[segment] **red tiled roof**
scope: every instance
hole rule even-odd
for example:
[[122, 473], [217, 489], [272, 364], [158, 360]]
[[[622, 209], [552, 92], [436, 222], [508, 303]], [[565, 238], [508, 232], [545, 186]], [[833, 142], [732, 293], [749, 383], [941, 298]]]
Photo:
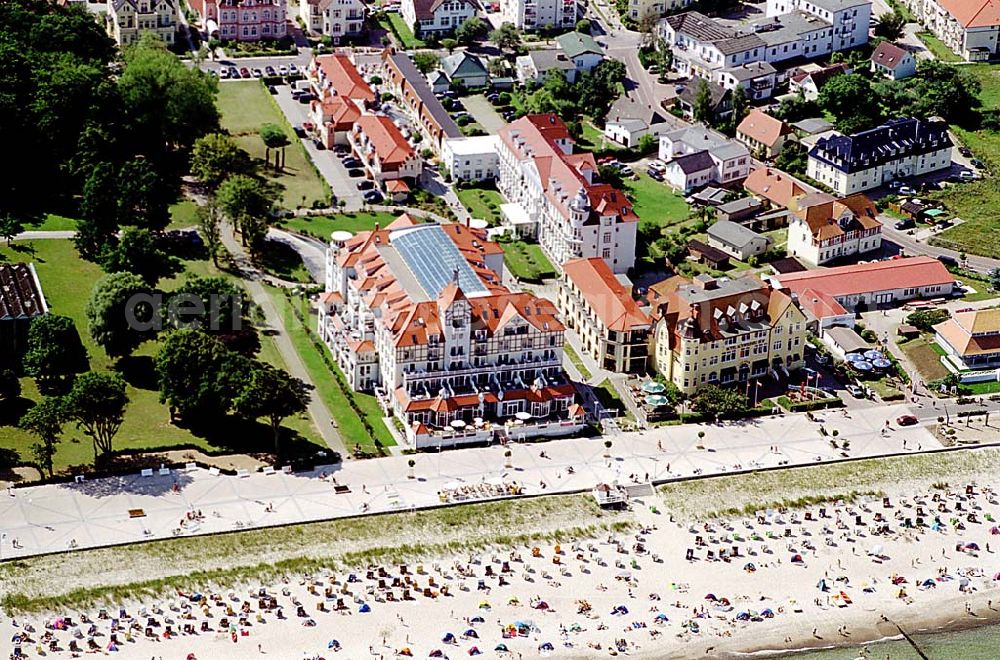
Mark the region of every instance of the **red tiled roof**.
[[928, 256], [915, 256], [900, 259], [783, 274], [775, 276], [781, 285], [800, 295], [808, 289], [834, 297], [889, 290], [950, 284], [954, 279], [941, 262]]
[[996, 0], [937, 0], [938, 4], [947, 11], [965, 28], [987, 27], [1000, 25], [1000, 2]]
[[868, 230], [881, 227], [882, 223], [877, 219], [878, 211], [874, 203], [865, 195], [860, 192], [847, 197], [820, 203], [799, 209], [797, 215], [807, 223], [813, 236], [818, 240], [825, 240], [846, 233], [837, 220], [846, 214], [852, 217], [857, 224], [850, 228], [855, 231], [859, 225], [861, 229]]
[[958, 351], [963, 357], [1000, 352], [1000, 334], [984, 334], [990, 332], [1000, 332], [1000, 308], [956, 313], [954, 317], [934, 326], [934, 330]]
[[312, 64], [321, 70], [324, 76], [338, 95], [358, 101], [372, 102], [376, 99], [374, 93], [347, 55], [330, 54], [326, 55], [315, 56]]
[[380, 163], [383, 169], [398, 168], [414, 157], [416, 153], [390, 118], [384, 116], [370, 115], [365, 115], [358, 118], [355, 123], [355, 130], [361, 132], [370, 142], [374, 148], [374, 155]]
[[789, 134], [791, 130], [784, 122], [769, 115], [754, 107], [741, 122], [737, 128], [737, 132], [745, 135], [769, 147], [773, 147], [782, 136]]
[[806, 289], [798, 294], [798, 300], [801, 308], [811, 314], [813, 318], [820, 320], [828, 317], [845, 315], [847, 312], [845, 308], [831, 296], [823, 292], [812, 289]]
[[744, 188], [750, 192], [769, 201], [774, 205], [787, 208], [791, 205], [794, 199], [806, 194], [806, 190], [796, 182], [794, 178], [779, 170], [767, 167], [758, 167], [750, 172], [744, 183]]
[[346, 131], [350, 129], [361, 115], [360, 109], [352, 102], [344, 97], [337, 95], [327, 95], [321, 100], [314, 100], [310, 103], [314, 110], [318, 104], [321, 108], [323, 120], [334, 125], [335, 130]]
[[408, 184], [401, 179], [387, 180], [384, 184], [387, 192], [392, 193], [409, 192], [410, 188]]
[[887, 41], [882, 41], [876, 48], [871, 57], [871, 61], [879, 65], [887, 68], [893, 70], [901, 63], [907, 54], [907, 51], [892, 43]]
[[640, 327], [649, 327], [650, 321], [648, 317], [613, 273], [603, 258], [593, 257], [572, 260], [563, 264], [564, 273], [580, 292], [588, 305], [608, 329], [614, 331], [627, 331]]

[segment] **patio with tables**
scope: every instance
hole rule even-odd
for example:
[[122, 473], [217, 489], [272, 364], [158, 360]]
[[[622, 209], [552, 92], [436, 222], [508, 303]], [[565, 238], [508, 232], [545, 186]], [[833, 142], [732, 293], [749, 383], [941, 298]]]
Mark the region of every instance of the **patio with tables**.
[[644, 418], [644, 422], [648, 423], [670, 418], [675, 416], [676, 412], [675, 408], [666, 394], [667, 386], [659, 381], [651, 380], [636, 380], [626, 382], [629, 395]]

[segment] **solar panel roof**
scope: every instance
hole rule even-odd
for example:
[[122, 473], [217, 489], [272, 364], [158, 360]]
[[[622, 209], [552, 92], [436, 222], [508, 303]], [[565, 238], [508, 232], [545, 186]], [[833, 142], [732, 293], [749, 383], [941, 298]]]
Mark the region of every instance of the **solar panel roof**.
[[438, 224], [426, 224], [394, 231], [390, 237], [390, 244], [394, 247], [410, 269], [429, 299], [435, 299], [452, 280], [457, 269], [459, 286], [466, 295], [488, 294], [489, 291], [473, 270], [449, 236]]

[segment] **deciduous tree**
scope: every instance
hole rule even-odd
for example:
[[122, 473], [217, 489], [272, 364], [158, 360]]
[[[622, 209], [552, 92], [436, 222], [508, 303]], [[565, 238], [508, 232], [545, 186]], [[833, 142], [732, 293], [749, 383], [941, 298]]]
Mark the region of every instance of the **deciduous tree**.
[[209, 187], [214, 189], [228, 177], [234, 174], [244, 174], [250, 171], [250, 158], [248, 153], [238, 146], [231, 136], [219, 133], [211, 133], [196, 140], [192, 149], [190, 166], [192, 174]]
[[139, 275], [149, 286], [155, 286], [161, 278], [171, 276], [182, 270], [179, 260], [166, 252], [160, 245], [158, 236], [146, 228], [129, 226], [124, 227], [116, 244], [105, 249], [99, 260], [104, 271], [109, 273], [124, 272]]
[[494, 30], [489, 35], [489, 39], [502, 51], [516, 52], [522, 46], [522, 35], [520, 30], [514, 24], [505, 21], [501, 26]]
[[248, 381], [234, 401], [235, 409], [241, 414], [252, 419], [262, 417], [267, 419], [273, 434], [275, 446], [275, 452], [280, 454], [280, 427], [282, 420], [292, 415], [305, 411], [310, 399], [311, 386], [282, 370], [258, 361], [250, 371]]
[[143, 342], [156, 336], [156, 315], [158, 311], [151, 301], [155, 290], [140, 277], [132, 273], [118, 272], [106, 276], [97, 282], [87, 306], [90, 337], [112, 357], [120, 357], [128, 355]]
[[126, 393], [124, 381], [117, 374], [94, 372], [87, 372], [77, 378], [65, 400], [67, 418], [72, 421], [93, 441], [95, 456], [95, 464], [108, 457], [113, 450], [113, 439], [120, 429], [129, 400]]
[[32, 445], [31, 450], [34, 457], [43, 471], [48, 473], [49, 477], [54, 476], [53, 459], [63, 431], [63, 426], [67, 420], [67, 412], [64, 397], [50, 396], [43, 399], [25, 413], [20, 420], [19, 426], [36, 436], [38, 442]]
[[29, 326], [26, 351], [22, 360], [25, 373], [35, 378], [41, 390], [47, 390], [70, 378], [74, 374], [86, 370], [88, 361], [86, 352], [72, 318], [50, 313], [33, 318]]

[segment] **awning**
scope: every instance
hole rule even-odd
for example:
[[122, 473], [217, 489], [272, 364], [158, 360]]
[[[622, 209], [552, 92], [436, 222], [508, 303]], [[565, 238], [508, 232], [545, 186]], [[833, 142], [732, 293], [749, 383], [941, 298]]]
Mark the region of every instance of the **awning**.
[[942, 209], [933, 208], [925, 211], [924, 210], [924, 214], [931, 217], [937, 217], [946, 214], [946, 211]]

